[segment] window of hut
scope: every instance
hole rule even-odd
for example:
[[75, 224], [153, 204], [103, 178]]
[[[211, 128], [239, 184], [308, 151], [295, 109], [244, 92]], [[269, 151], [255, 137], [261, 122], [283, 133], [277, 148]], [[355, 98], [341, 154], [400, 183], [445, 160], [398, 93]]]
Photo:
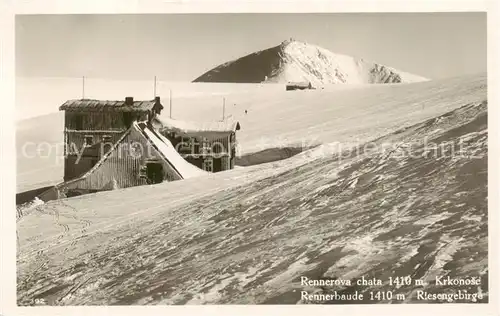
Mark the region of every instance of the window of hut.
[[210, 158], [204, 160], [203, 164], [203, 168], [204, 170], [209, 172], [213, 172], [213, 160], [210, 156]]
[[208, 139], [204, 137], [202, 141], [202, 152], [203, 154], [207, 154], [211, 153], [211, 145], [208, 140]]
[[183, 152], [189, 151], [191, 147], [190, 148], [191, 140], [189, 137], [182, 137], [181, 140], [179, 151], [180, 149]]
[[92, 146], [93, 144], [93, 136], [91, 135], [85, 135], [85, 146]]

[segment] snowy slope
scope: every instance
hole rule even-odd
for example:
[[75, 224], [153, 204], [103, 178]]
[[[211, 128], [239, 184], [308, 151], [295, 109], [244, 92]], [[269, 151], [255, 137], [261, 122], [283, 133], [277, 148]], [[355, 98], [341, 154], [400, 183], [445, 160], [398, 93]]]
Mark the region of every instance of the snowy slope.
[[[358, 122], [357, 129], [344, 130], [348, 135], [331, 133], [343, 140], [359, 137], [378, 145], [395, 144], [397, 150], [367, 150], [325, 153], [321, 147], [280, 162], [243, 168], [199, 178], [114, 191], [49, 202], [19, 220], [18, 305], [31, 305], [36, 301], [52, 305], [109, 304], [294, 304], [300, 302], [301, 292], [353, 294], [356, 290], [365, 295], [364, 303], [388, 303], [382, 300], [369, 301], [369, 291], [391, 291], [405, 296], [399, 303], [427, 303], [417, 299], [417, 291], [424, 290], [430, 293], [455, 293], [457, 286], [436, 284], [434, 277], [475, 278], [482, 280], [480, 286], [461, 286], [461, 290], [482, 295], [481, 303], [488, 301], [487, 124], [486, 82], [480, 78], [477, 82], [447, 83], [408, 93], [386, 95], [387, 99], [399, 98], [403, 112], [374, 111]], [[317, 287], [300, 285], [302, 275], [312, 279], [339, 279], [352, 281], [352, 286]], [[398, 287], [388, 285], [388, 277], [408, 276], [425, 281], [425, 287], [414, 283]], [[366, 137], [362, 126], [370, 120], [380, 121], [381, 129]], [[357, 286], [355, 281], [362, 277], [384, 280], [382, 286]], [[448, 146], [435, 157], [425, 145], [425, 141]], [[403, 115], [406, 124], [391, 126], [386, 123]], [[417, 94], [427, 107], [414, 110]], [[459, 99], [446, 92], [454, 89]]]
[[223, 64], [211, 70], [194, 80], [194, 82], [250, 82], [254, 83], [267, 82], [311, 82], [314, 86], [329, 84], [366, 84], [389, 83], [406, 83], [424, 81], [428, 79], [379, 64], [358, 59], [345, 55], [333, 53], [318, 46], [294, 40], [284, 42], [278, 46], [245, 56], [237, 60]]
[[[241, 130], [237, 132], [240, 153], [245, 154], [279, 146], [294, 145], [312, 145], [331, 142], [362, 142], [368, 138], [382, 135], [402, 126], [432, 117], [465, 103], [482, 101], [486, 93], [486, 75], [479, 75], [401, 85], [331, 85], [324, 89], [304, 91], [290, 94], [278, 85], [197, 83], [184, 85], [183, 89], [188, 90], [193, 84], [199, 95], [173, 99], [173, 119], [203, 122], [221, 119], [222, 109], [222, 97], [218, 94], [214, 96], [210, 95], [210, 91], [223, 92], [226, 99], [225, 115], [232, 120], [241, 122]], [[17, 186], [18, 192], [61, 182], [63, 173], [63, 114], [59, 112], [28, 120], [20, 121], [17, 127]], [[135, 91], [134, 86], [124, 85], [122, 95], [136, 95], [147, 94], [142, 90], [145, 84]], [[110, 86], [118, 92], [120, 85], [114, 82], [100, 82], [103, 97]], [[168, 99], [162, 98], [165, 108], [161, 116], [169, 117]], [[164, 89], [159, 91], [159, 95], [164, 96], [169, 94], [166, 86], [160, 86]], [[40, 142], [44, 144], [41, 154], [37, 154], [37, 146]], [[59, 86], [55, 85], [51, 88], [56, 94]]]

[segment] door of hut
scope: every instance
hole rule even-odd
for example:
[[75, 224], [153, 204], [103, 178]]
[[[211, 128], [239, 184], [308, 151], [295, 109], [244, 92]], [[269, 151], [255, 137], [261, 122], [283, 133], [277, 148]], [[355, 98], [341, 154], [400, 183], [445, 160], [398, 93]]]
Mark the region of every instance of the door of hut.
[[146, 173], [149, 185], [150, 184], [154, 184], [163, 182], [164, 176], [163, 168], [161, 164], [162, 163], [153, 162], [149, 162], [151, 163], [147, 163]]

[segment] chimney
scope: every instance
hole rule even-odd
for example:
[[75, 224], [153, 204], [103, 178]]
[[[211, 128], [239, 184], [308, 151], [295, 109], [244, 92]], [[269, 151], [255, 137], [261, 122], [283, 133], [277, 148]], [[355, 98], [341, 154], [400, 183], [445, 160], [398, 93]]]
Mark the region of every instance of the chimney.
[[134, 99], [133, 101], [133, 97], [126, 97], [125, 100], [125, 104], [127, 105], [131, 105], [129, 106], [133, 105]]
[[158, 96], [156, 96], [154, 100], [155, 102], [153, 106], [152, 111], [155, 114], [160, 114], [163, 107], [160, 101], [160, 97]]

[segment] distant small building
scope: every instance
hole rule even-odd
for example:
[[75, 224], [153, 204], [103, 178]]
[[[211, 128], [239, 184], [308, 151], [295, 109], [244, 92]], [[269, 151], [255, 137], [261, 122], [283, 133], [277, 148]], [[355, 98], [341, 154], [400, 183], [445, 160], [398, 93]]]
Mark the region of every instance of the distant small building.
[[286, 86], [286, 90], [289, 91], [294, 90], [298, 90], [313, 89], [311, 82], [288, 82]]
[[236, 138], [236, 132], [241, 128], [239, 122], [235, 121], [189, 122], [170, 119], [160, 119], [156, 118], [154, 123], [158, 124], [156, 127], [162, 134], [170, 140], [173, 145], [183, 158], [195, 166], [209, 172], [218, 172], [233, 169], [235, 164], [236, 150], [237, 143]]

